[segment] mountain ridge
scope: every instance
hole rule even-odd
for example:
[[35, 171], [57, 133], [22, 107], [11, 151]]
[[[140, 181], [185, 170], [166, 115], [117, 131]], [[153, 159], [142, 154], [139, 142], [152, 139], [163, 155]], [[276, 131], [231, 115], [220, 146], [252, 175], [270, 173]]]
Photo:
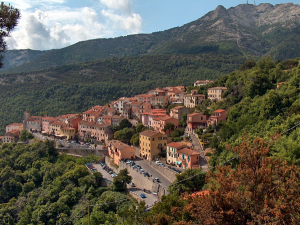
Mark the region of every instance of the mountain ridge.
[[8, 69], [2, 72], [23, 72], [44, 69], [57, 66], [90, 61], [105, 58], [135, 56], [153, 54], [201, 54], [207, 52], [214, 52], [222, 54], [228, 54], [234, 52], [241, 54], [250, 59], [257, 59], [272, 53], [273, 59], [278, 58], [282, 60], [299, 56], [299, 50], [292, 49], [300, 39], [297, 36], [300, 31], [300, 5], [291, 3], [272, 5], [268, 3], [263, 3], [256, 6], [251, 4], [242, 4], [227, 9], [222, 6], [218, 6], [215, 10], [209, 12], [200, 18], [196, 20], [179, 27], [175, 27], [164, 31], [155, 32], [150, 34], [137, 34], [113, 38], [97, 39], [79, 42], [70, 46], [61, 49], [51, 50], [45, 54], [17, 67]]

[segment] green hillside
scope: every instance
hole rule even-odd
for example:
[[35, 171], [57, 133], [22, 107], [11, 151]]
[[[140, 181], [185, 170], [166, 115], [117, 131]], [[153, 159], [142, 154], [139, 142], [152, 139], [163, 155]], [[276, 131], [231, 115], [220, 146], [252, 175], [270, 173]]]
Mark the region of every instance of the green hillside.
[[73, 65], [57, 67], [57, 68], [33, 72], [0, 75], [0, 83], [1, 87], [0, 96], [0, 134], [4, 133], [6, 125], [15, 122], [21, 122], [23, 118], [23, 112], [27, 107], [33, 115], [42, 115], [56, 116], [68, 113], [80, 113], [86, 110], [90, 107], [97, 104], [104, 105], [123, 96], [132, 96], [143, 93], [153, 88], [177, 85], [183, 85], [187, 86], [192, 84], [199, 79], [215, 79], [236, 69], [245, 61], [245, 57], [233, 55], [221, 56], [214, 54], [205, 54], [201, 55], [164, 55], [133, 57], [119, 58], [108, 59]]

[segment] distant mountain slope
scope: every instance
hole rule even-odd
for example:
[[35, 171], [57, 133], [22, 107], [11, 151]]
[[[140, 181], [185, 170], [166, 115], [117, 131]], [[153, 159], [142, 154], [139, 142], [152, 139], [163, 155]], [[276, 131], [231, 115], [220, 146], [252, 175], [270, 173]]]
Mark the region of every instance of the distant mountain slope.
[[201, 18], [185, 25], [167, 30], [150, 34], [142, 34], [106, 39], [98, 39], [81, 42], [65, 48], [56, 50], [52, 50], [40, 57], [30, 62], [10, 70], [8, 72], [17, 72], [38, 70], [52, 67], [105, 58], [133, 56], [152, 54], [201, 54], [209, 52], [213, 52], [223, 54], [235, 53], [237, 55], [243, 55], [249, 58], [256, 59], [265, 55], [272, 54], [273, 60], [278, 58], [282, 60], [299, 56], [299, 48], [295, 48], [300, 40], [300, 5], [289, 3], [287, 4], [279, 4], [274, 6], [270, 4], [261, 4], [257, 6], [249, 4], [243, 4], [227, 9], [222, 6], [218, 6], [215, 10], [208, 13]]
[[0, 73], [3, 72], [8, 69], [13, 68], [32, 61], [42, 56], [48, 52], [49, 51], [41, 51], [35, 50], [25, 49], [23, 50], [8, 50], [4, 53], [4, 57], [2, 60], [3, 66], [0, 70]]
[[224, 57], [215, 54], [204, 54], [200, 56], [196, 55], [159, 55], [106, 59], [72, 65], [66, 65], [59, 67], [33, 72], [0, 75], [0, 135], [4, 133], [6, 125], [13, 122], [22, 122], [23, 112], [27, 107], [33, 115], [42, 115], [47, 114], [51, 116], [57, 116], [65, 113], [82, 112], [86, 110], [90, 107], [97, 104], [105, 104], [124, 96], [132, 96], [138, 94], [144, 93], [152, 88], [176, 85], [191, 85], [198, 79], [216, 79], [222, 75], [237, 69], [237, 65], [243, 64], [245, 60], [244, 56], [228, 55]]

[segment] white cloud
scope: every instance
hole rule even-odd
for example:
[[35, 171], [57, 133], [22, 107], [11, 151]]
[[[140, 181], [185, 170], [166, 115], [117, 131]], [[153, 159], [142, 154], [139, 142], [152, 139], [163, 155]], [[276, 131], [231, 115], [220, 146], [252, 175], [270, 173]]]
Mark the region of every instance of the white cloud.
[[102, 4], [106, 5], [109, 9], [118, 10], [119, 10], [127, 14], [131, 14], [131, 5], [130, 0], [100, 0]]
[[54, 3], [58, 3], [63, 4], [63, 0], [48, 0], [49, 5], [48, 10], [45, 4], [43, 7], [35, 7], [45, 3], [47, 0], [12, 0], [20, 4], [26, 10], [21, 10], [21, 18], [18, 25], [14, 31], [12, 31], [10, 37], [6, 39], [8, 47], [8, 49], [28, 49], [43, 50], [57, 48], [61, 48], [80, 41], [91, 39], [109, 37], [113, 37], [141, 32], [142, 28], [142, 17], [138, 14], [132, 12], [130, 0], [100, 0], [100, 5], [93, 7], [71, 8], [64, 4], [54, 7]]

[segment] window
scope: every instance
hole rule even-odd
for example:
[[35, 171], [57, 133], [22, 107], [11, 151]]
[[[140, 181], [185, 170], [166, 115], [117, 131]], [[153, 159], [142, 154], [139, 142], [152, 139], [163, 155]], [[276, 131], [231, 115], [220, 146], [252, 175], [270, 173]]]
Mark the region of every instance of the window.
[[163, 140], [167, 140], [167, 137], [163, 137]]
[[161, 148], [162, 146], [162, 144], [158, 144], [158, 147]]
[[164, 146], [166, 146], [166, 143], [164, 143]]
[[162, 140], [162, 137], [159, 137], [158, 140]]
[[152, 140], [154, 141], [156, 139], [153, 138]]

